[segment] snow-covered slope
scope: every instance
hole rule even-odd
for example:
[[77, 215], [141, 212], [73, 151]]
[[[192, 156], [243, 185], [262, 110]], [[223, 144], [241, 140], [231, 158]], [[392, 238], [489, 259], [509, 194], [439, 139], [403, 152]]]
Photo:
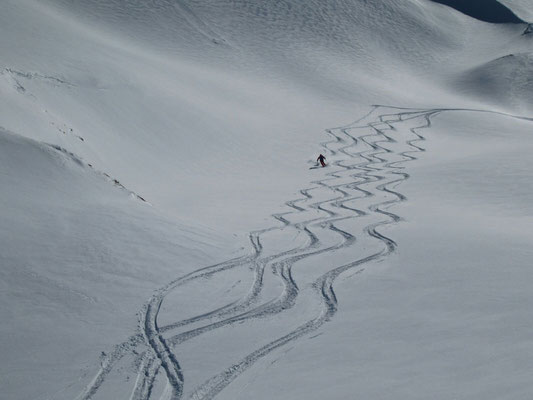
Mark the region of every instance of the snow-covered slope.
[[533, 75], [533, 52], [525, 53], [510, 54], [488, 62], [468, 70], [462, 77], [458, 79], [458, 90], [462, 92], [466, 95], [474, 94], [489, 104], [491, 103], [496, 104], [504, 102], [510, 106], [520, 110], [529, 110], [533, 104], [533, 81], [531, 78]]
[[[532, 350], [526, 335], [531, 324], [528, 263], [533, 235], [526, 222], [531, 216], [530, 121], [532, 68], [532, 35], [523, 35], [526, 25], [487, 24], [429, 0], [330, 1], [184, 0], [6, 0], [0, 4], [0, 105], [1, 259], [2, 287], [0, 393], [13, 399], [166, 398], [353, 398], [356, 392], [370, 398], [521, 398], [532, 389], [524, 377], [532, 370], [526, 359]], [[504, 3], [522, 19], [530, 21], [526, 2], [509, 0]], [[321, 151], [331, 165], [324, 170], [312, 167]], [[508, 338], [497, 322], [503, 321], [516, 335]]]
[[[188, 215], [193, 221], [207, 214], [220, 227], [231, 223], [212, 207], [208, 187], [216, 193], [222, 209], [238, 205], [248, 221], [271, 210], [271, 204], [282, 202], [274, 193], [291, 193], [304, 178], [298, 166], [315, 150], [322, 128], [348, 120], [370, 103], [401, 98], [413, 105], [425, 105], [419, 93], [436, 93], [431, 97], [440, 105], [449, 105], [454, 94], [448, 92], [449, 80], [462, 79], [463, 72], [508, 54], [528, 51], [531, 42], [520, 35], [524, 27], [492, 26], [452, 12], [446, 7], [428, 2], [298, 2], [257, 5], [253, 2], [192, 2], [158, 1], [153, 3], [122, 1], [34, 2], [9, 1], [3, 4], [2, 25], [6, 34], [2, 36], [2, 108], [8, 116], [1, 124], [15, 133], [63, 145], [175, 216]], [[508, 107], [507, 98], [494, 98], [499, 106]], [[269, 169], [277, 178], [274, 184], [263, 171]], [[267, 202], [259, 213], [258, 198]], [[247, 202], [247, 193], [259, 194]], [[204, 184], [197, 187], [199, 173]], [[459, 100], [465, 107], [473, 103]]]
[[1, 256], [2, 348], [2, 398], [34, 398], [43, 392], [50, 398], [69, 381], [76, 382], [85, 365], [97, 363], [100, 348], [110, 341], [119, 341], [135, 324], [135, 314], [151, 291], [178, 273], [184, 273], [198, 263], [211, 261], [214, 254], [220, 255], [226, 242], [209, 233], [168, 221], [136, 196], [64, 149], [25, 138], [0, 129], [0, 184], [4, 189], [0, 204], [2, 211], [0, 216], [2, 252]]
[[525, 21], [529, 22], [533, 21], [533, 11], [530, 6], [528, 0], [502, 0], [501, 3], [506, 5], [520, 18]]

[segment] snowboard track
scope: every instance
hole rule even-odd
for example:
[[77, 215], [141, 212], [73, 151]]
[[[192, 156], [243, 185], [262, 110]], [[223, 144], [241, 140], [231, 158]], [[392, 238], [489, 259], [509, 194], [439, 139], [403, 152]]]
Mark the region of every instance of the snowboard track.
[[[249, 233], [251, 253], [247, 255], [198, 269], [175, 279], [156, 291], [139, 312], [139, 330], [124, 342], [115, 346], [109, 354], [104, 353], [99, 371], [77, 399], [86, 400], [93, 398], [113, 368], [126, 355], [136, 355], [137, 374], [130, 400], [150, 400], [158, 376], [163, 376], [171, 390], [170, 399], [182, 399], [184, 392], [184, 374], [174, 350], [187, 341], [207, 332], [257, 319], [279, 315], [295, 306], [300, 289], [292, 274], [292, 267], [301, 260], [351, 247], [358, 241], [355, 235], [341, 228], [335, 223], [371, 216], [378, 221], [367, 224], [359, 234], [375, 239], [382, 244], [382, 248], [348, 263], [333, 267], [315, 279], [310, 286], [322, 305], [316, 315], [294, 329], [255, 350], [198, 386], [189, 397], [195, 399], [212, 399], [253, 364], [273, 351], [318, 329], [335, 315], [338, 309], [338, 300], [334, 290], [334, 283], [338, 277], [348, 271], [352, 271], [351, 276], [361, 273], [368, 263], [386, 258], [397, 249], [396, 242], [379, 231], [379, 228], [401, 221], [401, 217], [387, 209], [408, 199], [394, 188], [410, 177], [401, 164], [418, 159], [414, 154], [426, 151], [418, 144], [426, 139], [418, 131], [432, 127], [432, 117], [444, 112], [460, 111], [493, 113], [492, 111], [467, 109], [414, 109], [374, 104], [367, 114], [351, 124], [325, 130], [332, 139], [321, 144], [328, 156], [342, 158], [331, 163], [339, 169], [325, 173], [325, 178], [311, 182], [314, 186], [300, 190], [301, 197], [284, 203], [291, 211], [271, 215], [280, 225], [267, 228]], [[245, 273], [253, 273], [251, 287], [242, 298], [204, 313], [159, 327], [157, 321], [165, 297], [174, 290], [193, 281], [211, 278], [226, 271], [240, 268]], [[272, 232], [281, 232], [289, 229], [305, 239], [305, 243], [266, 257], [261, 238]], [[410, 138], [402, 143], [408, 147], [401, 152], [388, 148], [397, 145], [395, 125], [422, 118], [423, 124], [409, 128]], [[263, 299], [264, 280], [269, 266], [273, 276], [281, 282], [283, 290], [276, 299]], [[341, 238], [337, 243], [325, 246], [319, 235], [327, 229]], [[361, 210], [351, 204], [380, 195], [380, 199]], [[203, 322], [207, 323], [165, 338], [162, 334]], [[336, 195], [316, 202], [312, 193], [328, 191]], [[379, 115], [369, 122], [364, 122], [381, 109], [390, 111]], [[294, 218], [309, 215], [313, 217], [297, 222], [290, 222]], [[514, 118], [532, 121], [528, 118], [493, 112]], [[364, 134], [358, 136], [351, 133], [364, 130]]]

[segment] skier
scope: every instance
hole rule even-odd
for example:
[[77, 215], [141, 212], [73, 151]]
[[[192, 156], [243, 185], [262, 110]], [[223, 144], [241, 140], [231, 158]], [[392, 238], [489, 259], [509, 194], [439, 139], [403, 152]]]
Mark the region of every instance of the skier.
[[323, 155], [321, 153], [317, 159], [317, 162], [320, 162], [321, 166], [324, 167], [326, 166], [325, 159], [326, 161], [326, 157]]

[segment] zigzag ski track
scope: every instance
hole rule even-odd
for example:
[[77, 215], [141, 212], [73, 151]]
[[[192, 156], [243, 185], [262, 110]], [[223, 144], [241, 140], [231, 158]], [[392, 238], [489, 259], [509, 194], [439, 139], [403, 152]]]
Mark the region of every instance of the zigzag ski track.
[[[446, 109], [413, 109], [374, 105], [366, 115], [351, 124], [326, 130], [331, 139], [321, 144], [332, 168], [315, 172], [327, 171], [309, 187], [300, 190], [302, 197], [285, 202], [290, 211], [271, 216], [278, 224], [249, 234], [251, 253], [247, 255], [193, 271], [172, 281], [154, 293], [140, 312], [138, 332], [114, 348], [102, 361], [100, 369], [77, 399], [84, 400], [95, 398], [110, 372], [127, 356], [136, 360], [137, 375], [130, 393], [130, 400], [147, 400], [154, 397], [155, 381], [167, 381], [162, 397], [173, 399], [212, 399], [257, 361], [276, 350], [311, 334], [334, 317], [342, 300], [337, 298], [334, 288], [336, 280], [342, 275], [355, 276], [376, 261], [389, 256], [397, 250], [397, 243], [382, 232], [384, 227], [401, 221], [401, 217], [390, 210], [392, 206], [408, 200], [396, 187], [410, 177], [406, 170], [406, 164], [417, 160], [416, 154], [425, 151], [420, 143], [426, 139], [420, 132], [431, 127], [432, 117], [444, 112], [491, 112], [482, 110]], [[191, 340], [207, 333], [225, 332], [230, 328], [244, 333], [251, 321], [275, 320], [280, 328], [279, 333], [238, 360], [226, 360], [228, 366], [194, 388], [186, 388], [187, 374], [179, 364], [179, 351]], [[249, 289], [240, 299], [186, 319], [177, 319], [160, 327], [157, 319], [168, 294], [187, 284], [216, 276], [230, 270], [251, 275]], [[263, 238], [290, 230], [306, 239], [305, 243], [267, 255]], [[299, 298], [312, 299], [317, 309], [305, 310], [306, 321], [295, 326], [292, 317], [304, 301]], [[352, 257], [347, 262], [329, 265], [319, 263], [318, 258], [334, 253]], [[314, 266], [306, 275], [295, 275], [294, 271], [303, 261]], [[274, 298], [270, 294], [278, 287], [283, 288]], [[357, 243], [362, 241], [373, 244], [362, 248]], [[521, 120], [529, 118], [510, 116]], [[170, 336], [172, 332], [186, 328]]]

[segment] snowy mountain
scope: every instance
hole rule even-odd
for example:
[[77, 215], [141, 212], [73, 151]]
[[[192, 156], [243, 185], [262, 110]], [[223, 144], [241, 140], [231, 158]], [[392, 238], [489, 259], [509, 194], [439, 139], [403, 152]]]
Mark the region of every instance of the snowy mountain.
[[[532, 393], [531, 294], [532, 218], [533, 36], [528, 34], [533, 16], [527, 0], [458, 3], [444, 0], [290, 0], [263, 2], [252, 0], [7, 0], [0, 4], [0, 149], [1, 321], [0, 397], [8, 399], [338, 399], [367, 398], [392, 399], [525, 399]], [[316, 167], [318, 154], [326, 155], [327, 168]]]

